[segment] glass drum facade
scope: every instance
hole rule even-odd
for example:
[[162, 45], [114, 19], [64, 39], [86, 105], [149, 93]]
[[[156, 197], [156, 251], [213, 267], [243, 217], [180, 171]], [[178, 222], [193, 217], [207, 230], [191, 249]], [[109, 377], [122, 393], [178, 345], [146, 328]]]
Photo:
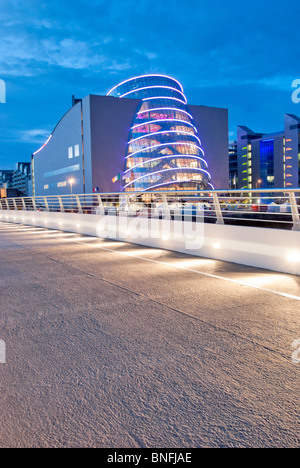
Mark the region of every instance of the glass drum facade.
[[107, 95], [122, 98], [140, 99], [141, 101], [137, 109], [128, 140], [123, 177], [124, 191], [178, 190], [204, 190], [213, 188], [205, 157], [193, 118], [188, 109], [187, 102], [182, 86], [175, 79], [161, 75], [145, 75], [128, 80], [114, 87]]

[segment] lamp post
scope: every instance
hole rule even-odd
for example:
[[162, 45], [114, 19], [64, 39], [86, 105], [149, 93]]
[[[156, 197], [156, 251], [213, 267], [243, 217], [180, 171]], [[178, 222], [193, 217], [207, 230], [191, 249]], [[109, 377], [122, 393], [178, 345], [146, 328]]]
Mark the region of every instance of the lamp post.
[[[256, 188], [260, 188], [261, 182], [262, 184], [262, 179], [258, 179], [256, 183]], [[260, 205], [261, 201], [260, 196], [258, 199], [258, 205]], [[260, 211], [260, 208], [259, 209]]]
[[71, 212], [73, 212], [73, 185], [75, 182], [74, 178], [70, 178], [68, 181], [69, 185], [70, 185], [71, 193]]

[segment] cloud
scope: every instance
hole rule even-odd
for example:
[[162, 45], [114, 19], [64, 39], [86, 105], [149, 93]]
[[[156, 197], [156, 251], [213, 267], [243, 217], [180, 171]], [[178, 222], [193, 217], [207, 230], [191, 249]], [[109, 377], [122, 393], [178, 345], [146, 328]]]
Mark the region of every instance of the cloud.
[[49, 137], [51, 133], [52, 132], [48, 129], [42, 128], [43, 129], [37, 128], [39, 129], [34, 129], [22, 130], [18, 132], [17, 131], [16, 140], [19, 141], [35, 144], [41, 144], [45, 142]]

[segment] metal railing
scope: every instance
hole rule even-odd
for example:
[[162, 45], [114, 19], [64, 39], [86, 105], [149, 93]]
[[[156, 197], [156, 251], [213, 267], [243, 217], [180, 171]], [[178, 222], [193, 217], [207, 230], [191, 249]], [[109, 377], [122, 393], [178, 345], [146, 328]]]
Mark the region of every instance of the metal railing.
[[300, 230], [300, 188], [295, 190], [289, 189], [281, 189], [231, 190], [230, 192], [222, 190], [210, 191], [173, 191], [105, 193], [58, 195], [20, 198], [0, 199], [0, 210], [9, 211], [17, 210], [92, 214], [96, 215], [135, 216], [180, 220], [189, 220], [197, 221], [199, 212], [203, 214], [204, 222], [212, 223], [268, 227], [272, 228]]

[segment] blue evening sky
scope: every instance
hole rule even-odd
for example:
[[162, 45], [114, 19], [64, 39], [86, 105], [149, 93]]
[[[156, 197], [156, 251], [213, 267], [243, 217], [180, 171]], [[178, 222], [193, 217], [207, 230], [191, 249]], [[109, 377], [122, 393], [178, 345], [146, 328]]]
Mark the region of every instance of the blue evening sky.
[[234, 138], [237, 125], [245, 125], [256, 131], [266, 133], [283, 129], [284, 113], [292, 113], [300, 116], [300, 104], [294, 104], [291, 99], [293, 80], [300, 79], [299, 56], [300, 47], [299, 34], [300, 5], [298, 1], [257, 1], [245, 2], [234, 0], [93, 0], [78, 1], [74, 0], [0, 0], [0, 79], [5, 80], [7, 88], [6, 104], [0, 104], [0, 169], [13, 168], [16, 161], [30, 161], [30, 155], [44, 143], [60, 118], [70, 107], [72, 94], [81, 97], [91, 94], [105, 94], [120, 81], [140, 74], [157, 73], [170, 75], [180, 81], [190, 104], [229, 108], [229, 139]]

